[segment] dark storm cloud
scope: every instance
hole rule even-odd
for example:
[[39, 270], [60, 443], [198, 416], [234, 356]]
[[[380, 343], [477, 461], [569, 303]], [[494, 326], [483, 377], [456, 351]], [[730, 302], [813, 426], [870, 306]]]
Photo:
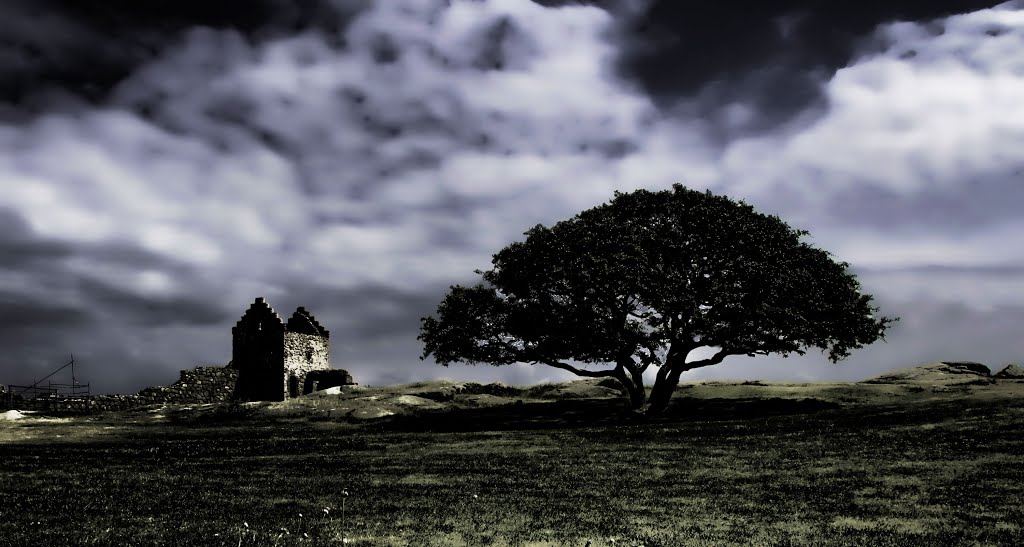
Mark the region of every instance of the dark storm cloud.
[[342, 288], [323, 286], [293, 286], [287, 289], [287, 308], [274, 304], [276, 311], [286, 320], [298, 305], [302, 305], [319, 317], [330, 318], [329, 322], [337, 335], [337, 340], [344, 344], [353, 340], [368, 341], [399, 338], [415, 339], [418, 333], [421, 317], [432, 314], [447, 287], [439, 286], [413, 291], [404, 290], [383, 284], [369, 283], [358, 287]]
[[[139, 362], [161, 362], [170, 369], [178, 365], [175, 352], [160, 351], [158, 356], [149, 355], [138, 346], [159, 348], [160, 344], [140, 343], [140, 336], [148, 331], [169, 332], [175, 329], [194, 329], [223, 324], [231, 315], [220, 307], [221, 301], [202, 288], [193, 269], [168, 257], [116, 240], [69, 244], [37, 233], [16, 210], [0, 209], [0, 323], [0, 344], [5, 350], [0, 359], [0, 382], [22, 384], [43, 376], [64, 362], [72, 352], [98, 372], [101, 368], [116, 370], [112, 363]], [[168, 291], [150, 281], [164, 278], [177, 280], [192, 287], [192, 291]], [[110, 386], [131, 386], [121, 378]]]
[[[83, 268], [81, 273], [68, 275], [69, 279], [61, 285], [74, 287], [83, 302], [87, 302], [94, 320], [135, 327], [169, 327], [178, 326], [199, 327], [222, 324], [234, 315], [216, 295], [213, 288], [206, 286], [202, 271], [170, 257], [152, 252], [124, 242], [101, 242], [92, 244], [80, 244], [75, 250], [75, 259], [86, 264], [99, 266], [95, 268]], [[162, 279], [173, 279], [178, 288], [152, 287], [142, 280], [118, 274], [124, 272], [130, 273], [147, 272]]]
[[217, 302], [212, 300], [190, 295], [158, 296], [142, 295], [96, 279], [81, 279], [78, 284], [83, 294], [87, 294], [96, 317], [133, 327], [170, 326], [181, 324], [192, 326], [202, 326], [222, 324], [234, 315]]
[[183, 31], [198, 27], [235, 30], [253, 39], [263, 39], [312, 27], [337, 33], [368, 2], [361, 0], [158, 0], [143, 2], [127, 0], [7, 0], [0, 8], [0, 103], [28, 103], [29, 107], [37, 109], [52, 108], [58, 103], [65, 105], [80, 97], [92, 102], [101, 101], [117, 83], [180, 39]]
[[0, 288], [0, 347], [8, 348], [7, 355], [18, 355], [25, 346], [36, 344], [44, 345], [61, 330], [87, 324], [91, 317], [87, 312], [71, 302], [61, 302], [54, 298], [46, 298], [45, 291], [28, 291], [24, 283], [30, 280], [34, 284], [45, 284], [64, 277], [59, 262], [73, 255], [73, 247], [65, 243], [38, 237], [16, 211], [0, 208], [0, 277], [20, 279], [21, 285], [10, 288]]
[[[0, 331], [4, 331], [3, 338], [4, 342], [21, 344], [24, 332], [12, 333], [19, 329], [31, 330], [38, 329], [52, 332], [69, 327], [85, 324], [91, 317], [83, 310], [75, 306], [41, 301], [34, 297], [19, 292], [7, 291], [0, 291], [0, 309], [4, 310], [0, 317]], [[11, 347], [5, 343], [3, 347]]]
[[810, 107], [824, 103], [822, 86], [838, 69], [847, 66], [867, 44], [867, 39], [880, 24], [896, 21], [925, 21], [993, 6], [999, 1], [974, 0], [893, 2], [883, 0], [815, 2], [809, 0], [706, 2], [681, 2], [673, 0], [655, 0], [635, 14], [629, 14], [618, 32], [621, 47], [617, 64], [619, 74], [639, 84], [660, 106], [681, 115], [701, 118], [720, 126], [737, 125], [735, 106], [751, 110], [738, 123], [746, 129], [770, 129]]
[[7, 270], [26, 267], [31, 263], [37, 263], [67, 256], [72, 252], [72, 246], [60, 241], [48, 240], [42, 240], [33, 234], [30, 226], [18, 212], [7, 208], [0, 207], [0, 257], [4, 257], [0, 265], [0, 270]]

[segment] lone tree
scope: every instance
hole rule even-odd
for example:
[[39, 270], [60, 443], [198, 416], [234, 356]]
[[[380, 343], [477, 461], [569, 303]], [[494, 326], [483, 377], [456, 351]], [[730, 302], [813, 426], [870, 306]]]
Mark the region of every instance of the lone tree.
[[[452, 286], [437, 308], [437, 317], [423, 317], [419, 338], [425, 345], [421, 360], [433, 355], [437, 363], [543, 364], [593, 378], [615, 378], [629, 395], [632, 409], [655, 415], [665, 409], [683, 372], [720, 363], [730, 355], [802, 354], [811, 346], [826, 351], [833, 363], [848, 357], [851, 351], [884, 337], [892, 318], [876, 317], [871, 296], [860, 292], [857, 279], [827, 253], [800, 240], [807, 232], [789, 227], [777, 217], [756, 212], [750, 205], [708, 192], [693, 191], [677, 184], [671, 190], [616, 193], [613, 200], [549, 227], [538, 225], [526, 232], [526, 241], [512, 243], [493, 256], [493, 268], [480, 273], [483, 282], [474, 286]], [[642, 374], [652, 366], [658, 369], [648, 401]], [[692, 361], [687, 359], [700, 348], [712, 348], [712, 357]], [[583, 368], [588, 364], [602, 364], [604, 368]]]

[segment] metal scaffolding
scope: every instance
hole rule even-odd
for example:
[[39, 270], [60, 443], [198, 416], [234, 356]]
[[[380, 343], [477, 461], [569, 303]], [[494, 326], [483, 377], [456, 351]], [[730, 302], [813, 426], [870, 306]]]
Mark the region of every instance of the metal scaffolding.
[[[56, 398], [70, 398], [85, 397], [90, 395], [90, 384], [78, 382], [75, 372], [75, 361], [72, 354], [71, 360], [67, 363], [40, 380], [34, 382], [30, 385], [7, 385], [4, 393], [3, 400], [6, 408], [13, 408], [16, 402], [23, 401], [34, 401], [41, 398], [51, 399]], [[55, 375], [70, 367], [71, 371], [71, 383], [56, 383], [51, 380]]]

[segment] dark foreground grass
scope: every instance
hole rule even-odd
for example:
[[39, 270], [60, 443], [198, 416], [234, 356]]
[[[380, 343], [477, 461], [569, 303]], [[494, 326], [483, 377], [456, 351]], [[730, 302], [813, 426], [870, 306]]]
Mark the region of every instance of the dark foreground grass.
[[33, 425], [32, 436], [0, 444], [0, 545], [588, 545], [805, 545], [1024, 545], [1024, 440], [1024, 402], [1018, 399], [988, 400], [962, 398], [900, 405], [833, 408], [808, 402], [678, 400], [677, 415], [654, 423], [624, 421], [609, 401], [574, 401], [538, 406], [522, 405], [379, 422], [359, 426], [329, 421], [231, 421], [123, 425], [112, 418]]

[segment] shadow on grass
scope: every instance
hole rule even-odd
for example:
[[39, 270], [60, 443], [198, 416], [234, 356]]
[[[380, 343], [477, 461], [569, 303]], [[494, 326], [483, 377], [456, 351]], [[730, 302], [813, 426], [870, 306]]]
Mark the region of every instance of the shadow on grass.
[[744, 420], [774, 416], [812, 413], [840, 408], [839, 404], [815, 399], [749, 398], [708, 399], [688, 398], [676, 398], [663, 414], [655, 417], [647, 417], [630, 411], [625, 400], [599, 400], [583, 399], [565, 400], [546, 403], [521, 403], [490, 407], [429, 411], [416, 414], [383, 418], [372, 425], [380, 430], [411, 432], [458, 432], [510, 430], [567, 429], [575, 428], [675, 422]]

